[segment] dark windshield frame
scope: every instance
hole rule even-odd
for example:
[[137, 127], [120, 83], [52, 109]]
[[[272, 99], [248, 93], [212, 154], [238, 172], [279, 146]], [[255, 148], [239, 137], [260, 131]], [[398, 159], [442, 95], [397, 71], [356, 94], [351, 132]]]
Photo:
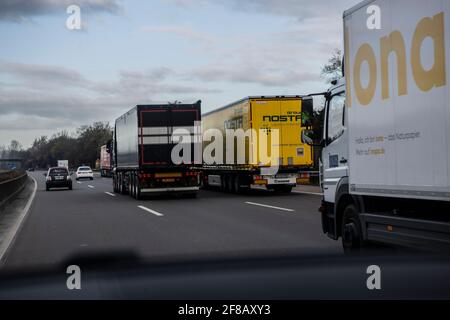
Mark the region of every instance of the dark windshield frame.
[[48, 175], [68, 175], [68, 170], [64, 168], [53, 168], [49, 170]]

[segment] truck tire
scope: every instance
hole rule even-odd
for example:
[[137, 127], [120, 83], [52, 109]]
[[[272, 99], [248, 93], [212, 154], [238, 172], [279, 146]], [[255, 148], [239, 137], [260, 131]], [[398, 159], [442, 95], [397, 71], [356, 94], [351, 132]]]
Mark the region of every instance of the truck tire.
[[225, 175], [221, 175], [221, 190], [225, 192], [227, 189], [227, 176]]
[[129, 194], [133, 199], [134, 197], [134, 176], [133, 174], [129, 177], [128, 182], [128, 186]]
[[364, 244], [362, 235], [362, 231], [361, 222], [359, 217], [359, 213], [355, 205], [351, 204], [344, 209], [342, 221], [342, 243], [344, 252], [348, 254], [360, 252], [362, 249]]
[[140, 185], [138, 176], [135, 176], [134, 183], [134, 198], [137, 200], [141, 200], [142, 198]]
[[114, 175], [113, 178], [113, 189], [114, 193], [118, 193], [117, 180], [117, 179]]
[[241, 178], [239, 176], [235, 176], [233, 180], [233, 193], [239, 194], [241, 191]]
[[227, 180], [227, 190], [225, 190], [229, 193], [233, 193], [234, 191], [234, 181], [235, 179], [233, 175], [228, 175]]
[[120, 174], [119, 179], [119, 186], [120, 194], [125, 195], [127, 194], [126, 190], [126, 186], [124, 180], [124, 175], [122, 174]]

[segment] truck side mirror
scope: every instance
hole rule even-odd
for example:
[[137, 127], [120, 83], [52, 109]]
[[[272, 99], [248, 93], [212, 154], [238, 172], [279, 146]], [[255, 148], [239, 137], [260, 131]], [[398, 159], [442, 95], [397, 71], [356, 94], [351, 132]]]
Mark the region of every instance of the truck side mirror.
[[308, 130], [310, 129], [306, 130], [302, 130], [301, 139], [302, 143], [306, 144], [313, 147], [323, 147], [324, 145], [324, 141], [322, 140], [319, 142], [316, 141], [316, 132], [313, 130]]
[[309, 98], [304, 98], [302, 101], [302, 126], [312, 126], [313, 122], [314, 113], [313, 106], [313, 98], [311, 97], [307, 97]]
[[106, 145], [106, 149], [107, 153], [110, 153], [108, 154], [112, 153], [112, 140], [109, 140]]
[[302, 143], [309, 145], [313, 145], [314, 143], [314, 131], [312, 130], [302, 130], [302, 132], [301, 139]]

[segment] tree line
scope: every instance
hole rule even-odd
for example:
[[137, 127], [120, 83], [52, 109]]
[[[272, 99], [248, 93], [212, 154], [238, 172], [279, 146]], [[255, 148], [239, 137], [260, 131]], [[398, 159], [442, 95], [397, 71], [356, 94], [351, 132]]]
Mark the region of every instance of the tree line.
[[97, 160], [100, 156], [100, 147], [112, 139], [112, 128], [108, 123], [96, 122], [90, 125], [82, 126], [77, 129], [75, 134], [70, 134], [66, 131], [62, 131], [50, 137], [44, 136], [35, 139], [31, 147], [25, 150], [18, 141], [12, 140], [10, 146], [1, 148], [0, 155], [3, 158], [10, 158], [23, 159], [25, 168], [46, 168], [52, 166], [56, 166], [58, 160], [68, 160], [70, 168], [84, 165], [93, 167], [94, 169]]

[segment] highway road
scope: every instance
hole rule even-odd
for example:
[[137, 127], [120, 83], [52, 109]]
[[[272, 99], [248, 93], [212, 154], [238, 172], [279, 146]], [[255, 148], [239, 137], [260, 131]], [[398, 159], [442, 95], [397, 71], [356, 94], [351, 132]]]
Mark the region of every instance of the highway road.
[[236, 256], [262, 252], [285, 253], [319, 253], [342, 254], [340, 243], [328, 239], [321, 231], [320, 215], [317, 210], [321, 199], [319, 195], [296, 193], [280, 196], [260, 189], [244, 195], [228, 194], [211, 190], [201, 190], [197, 199], [189, 199], [174, 197], [152, 198], [141, 201], [137, 201], [129, 197], [112, 193], [111, 179], [97, 177], [94, 181], [75, 182], [73, 191], [64, 190], [46, 192], [44, 178], [41, 172], [30, 173], [37, 181], [38, 187], [34, 201], [23, 224], [7, 254], [3, 268], [23, 268], [58, 264], [75, 255], [102, 252], [131, 251], [144, 258], [165, 257], [183, 255], [199, 256], [218, 255]]

